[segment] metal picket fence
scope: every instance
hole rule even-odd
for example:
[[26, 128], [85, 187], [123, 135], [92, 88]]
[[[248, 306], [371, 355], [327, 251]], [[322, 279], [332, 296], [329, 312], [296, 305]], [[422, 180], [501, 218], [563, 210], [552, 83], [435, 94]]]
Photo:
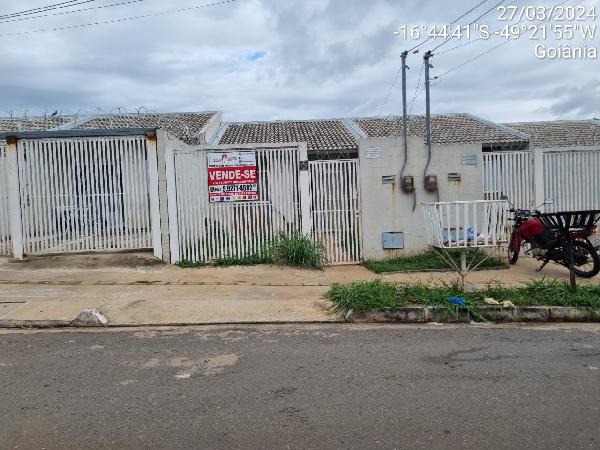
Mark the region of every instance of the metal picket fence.
[[553, 198], [553, 203], [545, 207], [546, 212], [563, 211], [573, 211], [591, 209], [600, 209], [600, 150], [582, 150], [578, 151], [556, 151], [544, 153], [544, 190], [546, 198]]
[[241, 257], [260, 252], [264, 245], [280, 232], [290, 233], [300, 231], [301, 227], [299, 187], [299, 163], [298, 150], [295, 146], [288, 148], [258, 148], [244, 151], [255, 151], [258, 177], [258, 200], [234, 202], [210, 203], [209, 198], [207, 174], [208, 170], [207, 153], [220, 150], [199, 150], [174, 152], [174, 161], [179, 251], [179, 259], [197, 262], [207, 262], [226, 257]]
[[314, 239], [320, 241], [324, 244], [329, 264], [357, 263], [361, 261], [361, 240], [359, 174], [357, 160], [333, 160], [329, 161], [313, 161], [309, 163], [312, 223], [312, 234]]
[[[499, 199], [505, 194], [515, 207], [525, 209], [539, 207], [547, 199], [551, 199], [553, 203], [544, 205], [544, 211], [571, 211], [600, 208], [600, 180], [598, 176], [600, 172], [600, 150], [584, 149], [552, 151], [545, 150], [484, 153], [484, 199]], [[535, 165], [536, 151], [537, 153], [539, 165]]]
[[17, 149], [18, 158], [24, 250], [26, 254], [40, 254], [108, 250], [127, 250], [152, 248], [149, 203], [147, 149], [146, 137], [142, 136], [129, 137], [109, 137], [19, 140]]
[[534, 162], [532, 152], [526, 151], [518, 151], [514, 152], [504, 152], [484, 153], [483, 157], [484, 185], [484, 199], [489, 200], [499, 200], [504, 194], [517, 208], [526, 209], [532, 207], [534, 202]]

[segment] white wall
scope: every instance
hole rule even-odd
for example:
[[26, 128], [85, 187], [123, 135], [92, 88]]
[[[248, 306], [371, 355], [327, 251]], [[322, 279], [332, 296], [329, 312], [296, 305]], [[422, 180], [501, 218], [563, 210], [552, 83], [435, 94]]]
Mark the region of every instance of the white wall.
[[[415, 252], [427, 249], [425, 227], [421, 203], [438, 201], [436, 195], [426, 191], [424, 187], [424, 170], [427, 160], [427, 150], [422, 137], [410, 136], [408, 160], [404, 176], [414, 176], [416, 191], [416, 207], [413, 212], [413, 194], [406, 194], [401, 190], [399, 181], [403, 160], [403, 147], [401, 138], [373, 138], [361, 140], [359, 153], [362, 211], [363, 259], [382, 259], [409, 252]], [[434, 145], [428, 174], [438, 175], [439, 201], [472, 200], [483, 200], [482, 159], [481, 143], [460, 145]], [[404, 250], [384, 250], [382, 243], [382, 232], [404, 232]], [[381, 151], [381, 158], [370, 159], [365, 156], [365, 150], [378, 147]], [[477, 154], [477, 165], [462, 165], [463, 155]], [[462, 182], [448, 182], [448, 173], [461, 173]], [[382, 184], [382, 176], [395, 175], [397, 182], [393, 184]]]

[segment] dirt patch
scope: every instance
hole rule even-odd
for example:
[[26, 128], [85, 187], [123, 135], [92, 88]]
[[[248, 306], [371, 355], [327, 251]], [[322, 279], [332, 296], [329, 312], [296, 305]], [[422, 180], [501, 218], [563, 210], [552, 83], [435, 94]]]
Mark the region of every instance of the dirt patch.
[[101, 254], [95, 253], [71, 255], [39, 256], [30, 256], [22, 260], [10, 260], [11, 269], [16, 269], [21, 267], [23, 270], [40, 269], [91, 269], [114, 268], [145, 268], [160, 267], [164, 266], [164, 262], [154, 257], [151, 252], [145, 252], [141, 253], [119, 253]]

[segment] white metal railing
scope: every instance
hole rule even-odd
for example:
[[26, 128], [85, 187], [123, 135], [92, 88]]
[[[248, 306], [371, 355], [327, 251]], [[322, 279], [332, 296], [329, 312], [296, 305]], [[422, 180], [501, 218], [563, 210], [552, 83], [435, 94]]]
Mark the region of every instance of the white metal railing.
[[311, 200], [312, 234], [314, 239], [322, 242], [325, 247], [329, 264], [359, 263], [361, 259], [359, 171], [358, 173], [358, 160], [333, 160], [329, 161], [313, 161], [309, 163]]
[[217, 203], [209, 203], [207, 151], [235, 151], [235, 149], [212, 150], [204, 149], [174, 153], [174, 163], [176, 202], [176, 215], [179, 249], [179, 260], [207, 262], [226, 256], [243, 257], [258, 251], [280, 231], [290, 233], [302, 230], [301, 222], [299, 188], [299, 159], [297, 146], [286, 148], [259, 148], [246, 150], [256, 152], [256, 158], [258, 178], [258, 200], [252, 201]]
[[11, 247], [9, 211], [8, 191], [6, 165], [6, 148], [4, 144], [0, 142], [0, 255], [10, 255], [12, 251]]
[[515, 151], [513, 152], [502, 152], [484, 153], [483, 160], [484, 199], [489, 200], [499, 200], [502, 196], [506, 195], [517, 208], [526, 209], [534, 207], [534, 156], [532, 152], [528, 151]]
[[105, 137], [19, 140], [17, 148], [24, 250], [25, 254], [39, 254], [107, 250], [132, 250], [152, 247], [148, 181], [147, 141], [145, 136], [128, 137]]
[[438, 248], [488, 247], [497, 246], [507, 241], [508, 233], [507, 221], [508, 217], [508, 202], [501, 200], [480, 200], [476, 201], [466, 201], [427, 203], [423, 204], [428, 244]]
[[578, 151], [556, 151], [544, 153], [544, 189], [545, 197], [553, 199], [553, 204], [545, 206], [545, 211], [573, 211], [591, 209], [600, 209], [600, 150], [580, 150]]

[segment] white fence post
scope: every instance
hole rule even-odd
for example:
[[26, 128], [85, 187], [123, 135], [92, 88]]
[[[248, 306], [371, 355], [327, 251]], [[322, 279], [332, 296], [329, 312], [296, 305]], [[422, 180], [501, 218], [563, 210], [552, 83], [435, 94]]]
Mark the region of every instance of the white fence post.
[[158, 181], [157, 144], [156, 133], [149, 133], [147, 136], [147, 149], [148, 171], [148, 186], [150, 209], [150, 216], [152, 243], [155, 258], [162, 259], [162, 244], [160, 224], [159, 190]]
[[535, 204], [531, 206], [535, 208], [543, 204], [545, 200], [544, 165], [544, 155], [542, 149], [533, 149], [534, 161], [534, 169], [533, 173], [534, 189], [534, 202]]
[[301, 232], [306, 235], [311, 233], [312, 227], [311, 207], [310, 178], [307, 150], [307, 144], [299, 144], [299, 188], [301, 212], [302, 219], [301, 222]]
[[7, 173], [7, 182], [9, 202], [10, 226], [13, 252], [15, 259], [23, 259], [24, 255], [22, 217], [19, 176], [18, 164], [17, 145], [16, 140], [10, 139], [7, 143], [6, 151]]
[[166, 169], [167, 191], [168, 222], [169, 226], [170, 246], [171, 263], [176, 264], [180, 262], [179, 241], [179, 229], [177, 209], [176, 173], [175, 171], [174, 152], [172, 147], [168, 144], [165, 148], [165, 161]]

